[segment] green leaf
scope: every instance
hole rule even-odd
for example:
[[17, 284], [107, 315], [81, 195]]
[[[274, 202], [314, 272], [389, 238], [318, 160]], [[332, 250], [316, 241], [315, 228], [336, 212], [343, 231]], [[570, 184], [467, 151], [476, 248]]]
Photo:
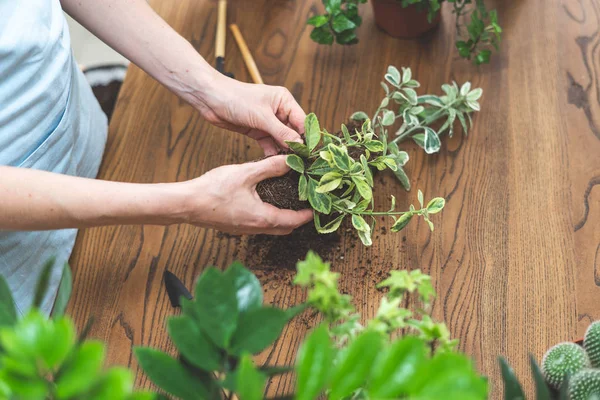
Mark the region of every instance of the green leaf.
[[310, 35], [310, 38], [317, 43], [329, 45], [333, 44], [334, 37], [328, 26], [325, 25], [320, 27], [313, 29]]
[[231, 337], [236, 329], [238, 313], [238, 303], [234, 283], [214, 267], [208, 267], [201, 275], [196, 285], [195, 292], [195, 311], [200, 328], [204, 331], [215, 344], [222, 348], [227, 348]]
[[415, 90], [410, 88], [404, 88], [403, 90], [408, 100], [411, 105], [416, 106], [418, 103], [418, 98], [417, 94]]
[[340, 147], [333, 144], [329, 144], [327, 148], [332, 156], [332, 160], [335, 165], [340, 169], [344, 171], [350, 171], [352, 162], [351, 158], [349, 156], [345, 147]]
[[223, 274], [225, 278], [233, 282], [236, 294], [238, 310], [239, 312], [243, 312], [247, 310], [256, 309], [261, 307], [263, 303], [263, 294], [261, 285], [259, 280], [251, 271], [246, 268], [238, 261], [234, 261]]
[[359, 231], [368, 232], [370, 232], [370, 227], [364, 219], [363, 217], [357, 214], [353, 214], [352, 217], [352, 223], [355, 229]]
[[369, 185], [364, 177], [356, 176], [352, 176], [351, 179], [354, 183], [355, 184], [358, 191], [363, 198], [367, 200], [371, 200], [372, 198], [372, 189]]
[[395, 86], [398, 86], [401, 82], [401, 78], [400, 73], [396, 67], [390, 65], [385, 76], [385, 79], [390, 83]]
[[315, 189], [319, 193], [325, 193], [330, 192], [336, 189], [341, 185], [342, 181], [342, 175], [337, 172], [329, 172], [322, 176], [319, 182], [319, 186]]
[[119, 400], [129, 399], [128, 395], [131, 395], [134, 379], [132, 372], [126, 368], [122, 367], [113, 367], [101, 376], [94, 386], [90, 393], [86, 394], [86, 399], [91, 400], [102, 400], [111, 399]]
[[331, 221], [326, 224], [325, 226], [321, 226], [319, 214], [314, 212], [314, 219], [315, 227], [318, 233], [325, 234], [334, 232], [338, 229], [342, 222], [346, 214], [341, 214], [337, 217]]
[[351, 20], [347, 18], [344, 14], [340, 13], [335, 16], [332, 21], [332, 26], [333, 30], [337, 33], [340, 33], [347, 30], [355, 29], [356, 25]]
[[418, 200], [421, 207], [422, 209], [424, 201], [424, 197], [422, 192], [419, 188], [418, 193]]
[[265, 375], [259, 372], [255, 367], [251, 357], [246, 353], [241, 359], [240, 364], [237, 370], [237, 377], [236, 392], [239, 396], [240, 400], [262, 400], [266, 379]]
[[394, 124], [395, 120], [395, 114], [393, 111], [389, 110], [384, 110], [383, 115], [381, 122], [382, 126], [390, 126]]
[[532, 372], [534, 379], [536, 390], [536, 400], [551, 400], [550, 390], [538, 365], [536, 362], [534, 357], [530, 354], [530, 364]]
[[373, 177], [371, 170], [368, 164], [368, 162], [365, 156], [361, 154], [360, 159], [360, 161], [363, 168], [365, 178], [369, 186], [373, 187], [374, 184]]
[[222, 359], [221, 352], [208, 338], [199, 328], [196, 322], [188, 316], [170, 317], [167, 324], [169, 335], [175, 345], [184, 358], [194, 366], [206, 371], [211, 371], [220, 370]]
[[314, 26], [318, 28], [328, 23], [329, 19], [326, 15], [315, 15], [307, 20], [307, 24], [310, 25]]
[[445, 204], [445, 199], [443, 198], [438, 197], [431, 200], [430, 201], [427, 206], [427, 210], [429, 214], [435, 214], [439, 212], [444, 208]]
[[440, 148], [441, 144], [439, 137], [435, 131], [429, 127], [425, 127], [424, 149], [427, 154], [432, 154], [438, 152]]
[[308, 158], [310, 154], [308, 148], [305, 144], [291, 141], [284, 142], [288, 145], [293, 152], [304, 158]]
[[394, 173], [397, 179], [399, 180], [406, 191], [410, 191], [411, 186], [410, 185], [410, 181], [408, 177], [402, 167], [398, 164], [397, 169]]
[[238, 356], [244, 353], [248, 353], [255, 354], [263, 350], [274, 342], [279, 336], [291, 317], [285, 311], [278, 308], [268, 307], [264, 307], [257, 309], [242, 313], [239, 318], [238, 327], [231, 340], [230, 353]]
[[415, 376], [426, 361], [427, 351], [423, 340], [415, 337], [408, 336], [394, 342], [389, 348], [381, 352], [374, 364], [370, 381], [367, 390], [371, 398], [396, 398], [407, 392]]
[[464, 116], [462, 112], [457, 112], [457, 116], [460, 122], [462, 127], [465, 134], [466, 135], [468, 134], [468, 130]]
[[425, 134], [416, 134], [412, 136], [412, 138], [420, 147], [424, 148], [425, 144], [424, 139], [425, 141]]
[[339, 44], [348, 45], [357, 43], [358, 41], [355, 30], [347, 30], [340, 33], [335, 36], [336, 42]]
[[329, 375], [332, 368], [333, 354], [333, 350], [327, 327], [325, 325], [321, 325], [308, 335], [306, 339], [299, 349], [296, 364], [297, 377], [296, 392], [296, 400], [313, 400], [318, 396], [329, 379]]
[[64, 315], [67, 305], [71, 295], [72, 289], [72, 277], [71, 270], [68, 264], [66, 262], [63, 268], [63, 273], [57, 295], [52, 312], [52, 317], [56, 318]]
[[314, 150], [321, 140], [321, 132], [318, 120], [314, 113], [310, 113], [306, 118], [304, 123], [305, 125], [305, 136], [307, 145], [310, 153]]
[[324, 0], [323, 3], [325, 6], [326, 11], [331, 14], [335, 14], [336, 13], [340, 10], [342, 2], [342, 0]]
[[370, 228], [368, 232], [361, 231], [357, 231], [357, 233], [363, 245], [367, 246], [371, 246], [372, 244], [371, 229], [370, 231]]
[[329, 214], [331, 211], [332, 200], [327, 194], [317, 193], [318, 182], [312, 178], [308, 177], [308, 200], [312, 208], [317, 211], [324, 214]]
[[365, 142], [364, 145], [366, 148], [372, 152], [382, 152], [384, 148], [384, 146], [382, 142], [377, 140], [372, 140]]
[[300, 173], [304, 173], [304, 161], [298, 156], [294, 154], [291, 154], [286, 157], [286, 164], [292, 169]]
[[337, 361], [335, 370], [332, 376], [330, 387], [330, 394], [329, 398], [333, 400], [342, 399], [350, 395], [357, 389], [364, 386], [371, 370], [372, 365], [378, 354], [382, 346], [383, 338], [379, 332], [371, 331], [366, 331], [354, 339], [347, 348], [343, 350], [340, 357]]
[[405, 228], [413, 217], [413, 215], [410, 211], [406, 213], [401, 215], [394, 224], [391, 229], [392, 232], [398, 232]]
[[411, 80], [412, 76], [411, 70], [412, 69], [403, 67], [402, 70], [403, 74], [402, 75], [402, 82], [405, 84]]
[[308, 200], [308, 184], [307, 179], [305, 175], [301, 175], [299, 179], [298, 192], [299, 190], [299, 199], [300, 201], [304, 201]]
[[12, 295], [12, 293], [4, 277], [0, 274], [0, 327], [5, 326], [11, 326], [15, 324], [17, 320], [17, 316], [16, 307]]
[[96, 382], [104, 360], [104, 343], [97, 341], [86, 341], [77, 349], [72, 359], [62, 368], [59, 376], [56, 381], [56, 394], [58, 399], [67, 399], [84, 393]]
[[135, 347], [134, 352], [139, 364], [151, 381], [159, 387], [169, 393], [184, 400], [211, 400], [207, 389], [200, 380], [196, 379], [187, 369], [176, 360], [166, 354], [150, 348]]
[[476, 88], [467, 94], [466, 99], [469, 101], [476, 101], [480, 99], [483, 93], [483, 90], [480, 88]]
[[413, 387], [410, 391], [410, 398], [427, 399], [487, 399], [488, 392], [486, 380], [478, 375], [474, 369], [471, 362], [465, 355], [449, 352], [437, 353], [430, 363], [425, 363], [415, 378]]
[[504, 400], [525, 400], [526, 398], [520, 383], [513, 370], [512, 369], [503, 357], [499, 357], [499, 359], [504, 385]]
[[64, 362], [73, 350], [76, 337], [76, 329], [72, 320], [68, 318], [60, 317], [58, 319], [46, 321], [44, 329], [40, 332], [41, 336], [37, 340], [37, 349], [38, 353], [44, 361], [46, 367], [53, 370]]
[[32, 306], [35, 308], [41, 308], [43, 302], [46, 296], [49, 286], [49, 282], [51, 274], [52, 268], [55, 262], [55, 257], [51, 257], [45, 264], [40, 274], [40, 276], [37, 282], [36, 287], [33, 304]]
[[365, 112], [361, 111], [357, 111], [350, 116], [350, 119], [357, 121], [360, 121], [368, 119], [369, 117]]
[[491, 52], [490, 50], [484, 49], [486, 50], [481, 50], [477, 55], [474, 60], [476, 65], [487, 64], [490, 62]]

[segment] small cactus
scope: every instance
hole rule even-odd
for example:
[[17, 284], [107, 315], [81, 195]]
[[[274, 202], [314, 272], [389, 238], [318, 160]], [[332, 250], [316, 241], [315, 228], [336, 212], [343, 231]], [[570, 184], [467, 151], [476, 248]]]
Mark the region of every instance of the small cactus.
[[586, 332], [584, 340], [584, 348], [587, 353], [591, 363], [592, 367], [596, 368], [600, 368], [600, 321], [596, 321], [589, 326]]
[[600, 399], [600, 370], [596, 369], [584, 369], [573, 375], [569, 380], [569, 400], [596, 400]]
[[574, 343], [566, 342], [555, 345], [547, 351], [542, 361], [542, 370], [548, 384], [555, 389], [559, 389], [565, 378], [585, 368], [589, 368], [590, 362], [585, 350], [580, 346]]

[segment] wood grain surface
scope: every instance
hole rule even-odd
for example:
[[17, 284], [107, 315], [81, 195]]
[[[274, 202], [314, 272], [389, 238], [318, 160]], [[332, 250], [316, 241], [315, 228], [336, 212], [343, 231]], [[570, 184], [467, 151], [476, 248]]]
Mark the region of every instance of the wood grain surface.
[[[418, 40], [395, 40], [374, 27], [370, 6], [363, 6], [364, 24], [359, 30], [360, 44], [351, 47], [315, 45], [303, 21], [323, 8], [318, 0], [230, 0], [227, 22], [239, 24], [266, 84], [287, 86], [307, 112], [314, 111], [327, 129], [334, 130], [356, 109], [372, 112], [383, 96], [379, 83], [388, 65], [409, 66], [422, 85], [418, 93], [439, 92], [441, 83], [468, 80], [485, 91], [470, 136], [443, 137], [443, 150], [429, 157], [411, 143], [404, 146], [411, 158], [406, 168], [415, 189], [420, 187], [427, 197], [445, 196], [448, 206], [435, 217], [436, 230], [432, 235], [423, 222], [413, 223], [400, 235], [376, 233], [372, 248], [362, 248], [355, 237], [345, 235], [325, 256], [342, 275], [341, 288], [355, 297], [357, 307], [366, 317], [374, 314], [381, 296], [373, 287], [391, 268], [422, 269], [431, 274], [438, 293], [433, 316], [446, 321], [453, 335], [461, 339], [460, 349], [472, 356], [479, 370], [490, 377], [491, 398], [500, 398], [502, 390], [496, 357], [505, 355], [532, 392], [527, 356], [530, 352], [539, 359], [550, 345], [582, 335], [589, 322], [600, 318], [600, 3], [595, 0], [506, 0], [490, 1], [498, 10], [504, 31], [503, 47], [490, 64], [478, 68], [459, 58], [454, 48], [455, 30], [450, 8], [445, 5], [441, 28]], [[81, 328], [89, 317], [95, 317], [92, 336], [108, 341], [109, 363], [136, 366], [130, 347], [143, 344], [174, 352], [165, 330], [166, 318], [174, 314], [162, 284], [162, 273], [167, 268], [177, 274], [189, 288], [207, 265], [225, 266], [236, 258], [248, 263], [265, 285], [267, 302], [286, 307], [302, 302], [305, 293], [289, 285], [294, 272], [269, 263], [267, 253], [290, 242], [259, 242], [252, 238], [234, 238], [189, 226], [125, 226], [90, 229], [80, 232], [71, 262], [74, 270], [74, 293], [69, 310]], [[128, 182], [169, 182], [190, 179], [220, 165], [250, 161], [261, 156], [258, 146], [242, 137], [210, 126], [190, 107], [134, 66], [129, 69], [110, 128], [109, 140], [100, 178]], [[213, 63], [217, 0], [150, 0], [154, 8], [204, 56]], [[296, 348], [314, 321], [295, 321], [286, 328], [278, 342], [258, 358], [271, 364], [292, 364]], [[382, 175], [376, 193], [382, 205], [392, 193], [405, 208], [417, 198], [414, 190], [407, 195], [390, 175]], [[238, 80], [251, 81], [233, 40], [227, 41], [225, 70], [234, 72]], [[291, 376], [269, 383], [268, 395], [288, 393], [294, 389]], [[136, 383], [145, 387], [151, 383], [139, 372]]]

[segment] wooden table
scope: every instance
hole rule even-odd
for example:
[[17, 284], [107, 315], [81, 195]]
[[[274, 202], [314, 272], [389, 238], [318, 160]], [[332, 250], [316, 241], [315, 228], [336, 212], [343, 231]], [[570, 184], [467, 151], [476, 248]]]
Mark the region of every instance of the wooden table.
[[[422, 40], [394, 40], [374, 27], [370, 6], [363, 6], [364, 25], [359, 29], [360, 44], [351, 47], [315, 45], [303, 21], [323, 8], [317, 0], [230, 1], [229, 21], [239, 23], [266, 83], [287, 86], [306, 110], [316, 112], [324, 127], [335, 130], [355, 109], [374, 110], [383, 95], [379, 83], [388, 65], [409, 66], [422, 85], [419, 93], [439, 92], [441, 83], [467, 80], [484, 89], [481, 112], [477, 114], [471, 135], [443, 139], [443, 151], [430, 157], [412, 145], [407, 145], [411, 160], [406, 168], [415, 188], [421, 188], [427, 197], [444, 196], [448, 202], [445, 210], [435, 217], [436, 229], [432, 235], [423, 222], [413, 223], [403, 235], [376, 235], [372, 249], [355, 246], [357, 239], [347, 237], [327, 255], [342, 275], [341, 288], [355, 296], [357, 308], [367, 316], [373, 316], [381, 296], [372, 285], [391, 268], [421, 268], [431, 274], [438, 294], [433, 316], [444, 320], [483, 373], [489, 375], [494, 399], [502, 393], [496, 356], [504, 354], [531, 389], [527, 353], [540, 357], [551, 344], [581, 336], [590, 322], [600, 318], [600, 110], [600, 33], [600, 2], [589, 0], [503, 0], [490, 5], [497, 7], [505, 33], [501, 53], [493, 57], [492, 64], [478, 68], [459, 58], [454, 48], [454, 23], [447, 4], [441, 28]], [[189, 287], [208, 264], [224, 267], [236, 258], [246, 261], [256, 258], [247, 239], [226, 238], [213, 231], [186, 226], [120, 226], [81, 231], [72, 259], [76, 286], [69, 310], [81, 327], [90, 315], [97, 319], [91, 334], [108, 342], [110, 364], [136, 365], [130, 347], [138, 344], [173, 350], [165, 330], [165, 319], [173, 313], [161, 281], [165, 267], [178, 274]], [[134, 66], [129, 69], [110, 128], [109, 140], [100, 178], [131, 182], [169, 182], [190, 179], [220, 165], [249, 161], [260, 156], [258, 147], [246, 139], [210, 126], [191, 108]], [[151, 1], [155, 9], [212, 63], [217, 0]], [[254, 262], [252, 266], [265, 285], [267, 301], [284, 307], [302, 302], [304, 293], [288, 284], [293, 272]], [[301, 323], [292, 323], [275, 346], [261, 357], [272, 363], [292, 363], [295, 349], [308, 329]], [[408, 194], [387, 174], [375, 194], [381, 198], [394, 193], [403, 207], [417, 200], [415, 191]], [[232, 37], [227, 43], [226, 70], [234, 71], [239, 80], [250, 81]], [[269, 385], [269, 394], [289, 392], [293, 383], [289, 377]], [[147, 378], [138, 373], [137, 384], [148, 385]], [[359, 264], [372, 257], [371, 266]]]

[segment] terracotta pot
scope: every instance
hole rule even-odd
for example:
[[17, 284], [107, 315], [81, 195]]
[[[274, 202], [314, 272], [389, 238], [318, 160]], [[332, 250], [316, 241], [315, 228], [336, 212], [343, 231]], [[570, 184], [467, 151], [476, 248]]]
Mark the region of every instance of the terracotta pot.
[[410, 5], [404, 9], [399, 0], [370, 0], [374, 11], [375, 21], [377, 26], [393, 37], [404, 38], [415, 38], [429, 31], [438, 26], [442, 13], [438, 12], [431, 23], [427, 21], [427, 11], [418, 9], [416, 5]]

